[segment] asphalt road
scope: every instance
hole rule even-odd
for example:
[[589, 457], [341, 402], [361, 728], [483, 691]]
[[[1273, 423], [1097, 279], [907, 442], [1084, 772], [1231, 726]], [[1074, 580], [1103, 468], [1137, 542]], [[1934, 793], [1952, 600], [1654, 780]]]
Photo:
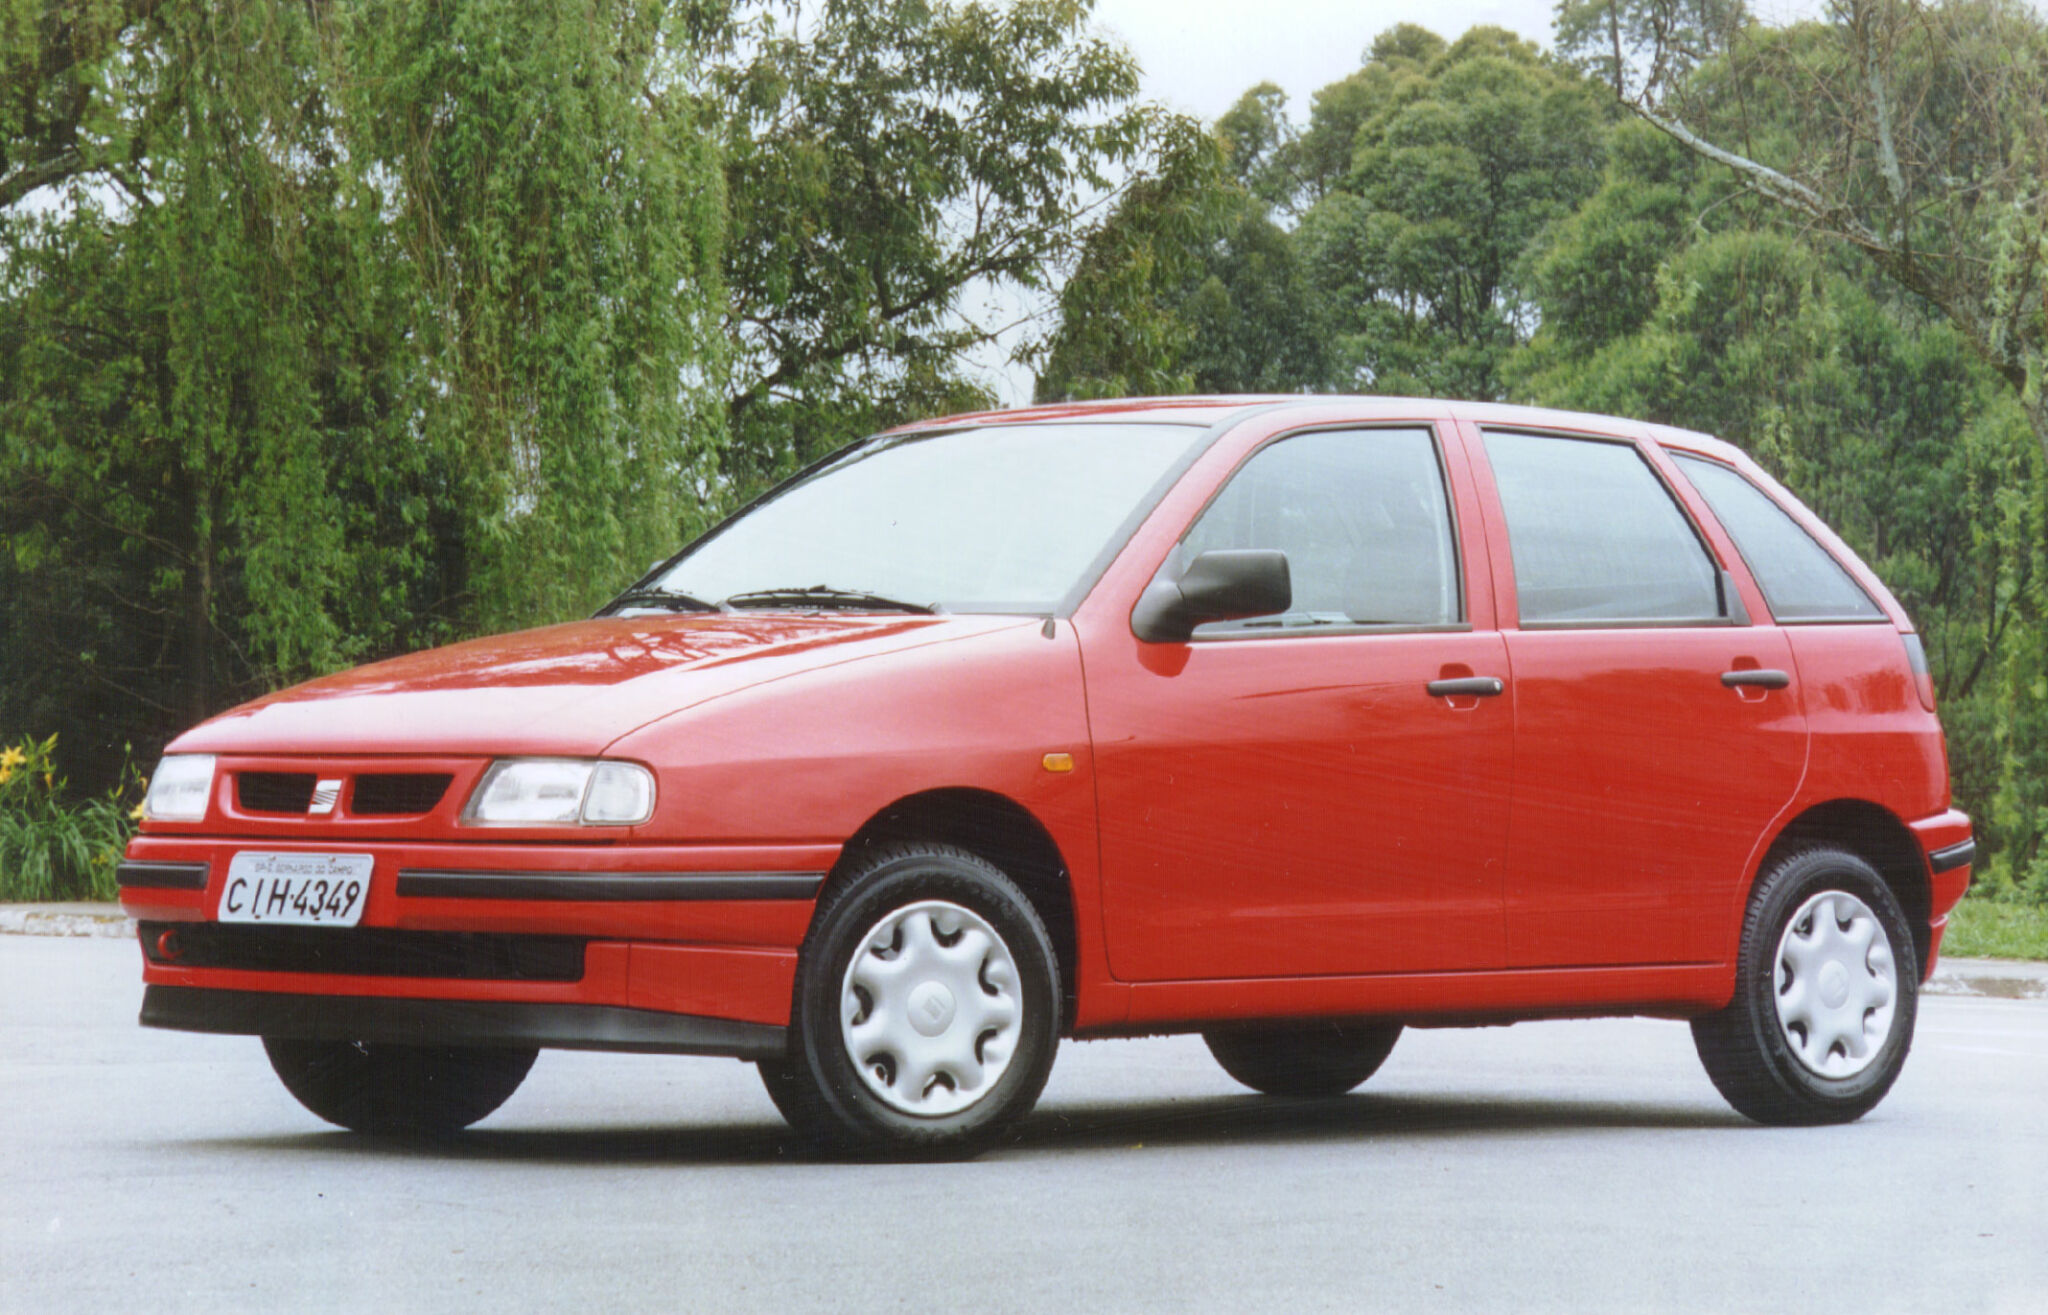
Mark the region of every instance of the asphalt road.
[[1238, 1090], [1191, 1037], [1068, 1045], [1020, 1141], [966, 1165], [855, 1165], [807, 1161], [795, 1152], [750, 1068], [733, 1061], [544, 1053], [521, 1093], [469, 1136], [436, 1150], [363, 1140], [322, 1126], [282, 1092], [254, 1040], [149, 1032], [135, 1026], [140, 956], [128, 942], [0, 936], [0, 1310], [769, 1310], [1182, 1311], [1197, 1310], [2048, 1311], [2048, 1001], [1926, 998], [1915, 1052], [1890, 1099], [1859, 1124], [1835, 1129], [1764, 1131], [1732, 1115], [1704, 1079], [1682, 1024], [1626, 1019], [1406, 1034], [1382, 1073], [1352, 1098], [1279, 1103]]

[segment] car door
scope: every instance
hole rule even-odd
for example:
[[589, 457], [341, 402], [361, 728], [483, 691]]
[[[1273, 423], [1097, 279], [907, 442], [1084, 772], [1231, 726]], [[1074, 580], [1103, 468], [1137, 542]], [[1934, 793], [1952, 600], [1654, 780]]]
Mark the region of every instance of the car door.
[[1563, 967], [1711, 962], [1729, 950], [1729, 917], [1756, 845], [1797, 791], [1807, 759], [1807, 733], [1790, 645], [1777, 625], [1754, 619], [1644, 445], [1607, 436], [1488, 430], [1481, 437], [1497, 579], [1509, 582], [1501, 600], [1516, 712], [1516, 766], [1504, 890], [1510, 967]]
[[1443, 449], [1430, 426], [1328, 429], [1281, 436], [1253, 451], [1227, 479], [1159, 569], [1171, 577], [1204, 550], [1274, 548], [1288, 554], [1294, 601], [1286, 614], [1199, 626], [1189, 643], [1142, 643], [1119, 614], [1082, 635], [1098, 784], [1105, 935], [1113, 974], [1132, 982], [1496, 968], [1504, 956], [1499, 887], [1512, 740], [1512, 698], [1504, 692], [1505, 648], [1498, 632], [1473, 627]]

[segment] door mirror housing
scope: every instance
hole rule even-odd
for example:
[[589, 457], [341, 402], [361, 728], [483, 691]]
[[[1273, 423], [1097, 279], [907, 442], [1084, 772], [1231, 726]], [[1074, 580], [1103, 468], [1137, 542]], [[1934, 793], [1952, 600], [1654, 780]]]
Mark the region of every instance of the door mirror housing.
[[1196, 626], [1208, 622], [1247, 618], [1287, 611], [1292, 602], [1291, 579], [1286, 553], [1269, 549], [1212, 550], [1198, 555], [1176, 581], [1159, 580], [1145, 589], [1130, 617], [1134, 635], [1148, 643], [1187, 642]]

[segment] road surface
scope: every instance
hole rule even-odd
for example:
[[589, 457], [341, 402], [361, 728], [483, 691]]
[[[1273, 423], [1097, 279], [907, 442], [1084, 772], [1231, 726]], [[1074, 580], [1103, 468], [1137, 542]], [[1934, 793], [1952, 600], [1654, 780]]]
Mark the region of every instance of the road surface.
[[1382, 1072], [1357, 1094], [1337, 1101], [1279, 1102], [1237, 1089], [1192, 1037], [1065, 1045], [1042, 1104], [1014, 1143], [965, 1165], [859, 1165], [809, 1161], [797, 1151], [748, 1067], [735, 1061], [544, 1052], [521, 1093], [464, 1139], [434, 1149], [371, 1141], [329, 1129], [299, 1108], [273, 1079], [256, 1041], [140, 1030], [138, 950], [126, 941], [0, 936], [0, 1311], [340, 1311], [588, 1309], [1162, 1312], [1201, 1310], [2048, 1311], [2048, 1001], [1926, 998], [1913, 1057], [1890, 1098], [1858, 1125], [1765, 1131], [1731, 1114], [1703, 1077], [1684, 1025], [1650, 1020], [1561, 1022], [1467, 1031], [1409, 1031]]

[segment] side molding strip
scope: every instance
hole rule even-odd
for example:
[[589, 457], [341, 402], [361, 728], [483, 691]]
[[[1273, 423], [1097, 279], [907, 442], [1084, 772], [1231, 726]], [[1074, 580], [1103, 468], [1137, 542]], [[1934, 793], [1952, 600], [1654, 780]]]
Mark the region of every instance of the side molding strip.
[[520, 872], [403, 869], [398, 874], [396, 888], [399, 897], [590, 902], [745, 901], [805, 901], [814, 899], [824, 879], [825, 873], [747, 872], [705, 873], [644, 872]]

